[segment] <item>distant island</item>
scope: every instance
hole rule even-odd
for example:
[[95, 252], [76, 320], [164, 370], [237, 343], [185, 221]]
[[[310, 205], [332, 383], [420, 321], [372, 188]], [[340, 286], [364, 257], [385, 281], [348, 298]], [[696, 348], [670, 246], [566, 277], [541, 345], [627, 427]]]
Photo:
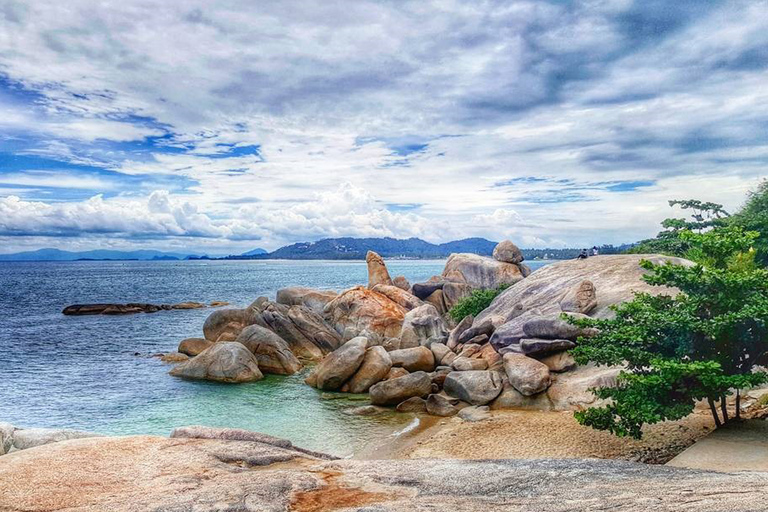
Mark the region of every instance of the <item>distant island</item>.
[[[497, 242], [481, 238], [470, 238], [439, 244], [434, 244], [418, 238], [398, 239], [388, 237], [380, 238], [358, 238], [344, 237], [323, 239], [315, 242], [304, 242], [288, 245], [271, 252], [261, 248], [250, 250], [241, 254], [219, 257], [152, 250], [121, 251], [117, 250], [98, 250], [74, 252], [50, 248], [9, 254], [0, 254], [0, 261], [168, 261], [191, 260], [241, 260], [264, 259], [306, 260], [364, 260], [368, 250], [373, 250], [386, 259], [439, 259], [448, 257], [451, 253], [473, 253], [490, 257]], [[581, 248], [546, 248], [542, 249], [521, 249], [527, 260], [541, 259], [571, 259], [577, 256]], [[618, 246], [604, 245], [599, 247], [600, 254], [614, 254], [621, 253], [632, 247], [631, 243]]]

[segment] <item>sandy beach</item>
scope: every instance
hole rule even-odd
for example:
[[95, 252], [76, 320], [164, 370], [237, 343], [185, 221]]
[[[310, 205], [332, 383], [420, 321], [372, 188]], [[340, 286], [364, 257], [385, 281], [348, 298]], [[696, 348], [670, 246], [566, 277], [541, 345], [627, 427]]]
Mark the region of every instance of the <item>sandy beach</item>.
[[355, 458], [366, 459], [408, 459], [431, 458], [480, 459], [593, 458], [628, 460], [662, 465], [694, 442], [714, 429], [713, 420], [707, 411], [699, 410], [683, 420], [646, 426], [643, 439], [639, 441], [629, 438], [619, 438], [608, 433], [579, 425], [571, 412], [547, 412], [520, 410], [492, 411], [490, 419], [478, 422], [467, 422], [457, 417], [447, 418], [419, 416], [419, 425], [411, 431], [358, 453]]

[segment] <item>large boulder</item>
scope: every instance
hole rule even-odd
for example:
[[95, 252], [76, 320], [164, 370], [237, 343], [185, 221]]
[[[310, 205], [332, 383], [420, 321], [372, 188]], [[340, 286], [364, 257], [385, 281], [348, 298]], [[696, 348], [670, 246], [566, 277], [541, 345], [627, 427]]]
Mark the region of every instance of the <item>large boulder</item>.
[[445, 304], [442, 288], [434, 292], [427, 297], [424, 301], [434, 306], [440, 315], [446, 314], [448, 310]]
[[245, 328], [235, 341], [242, 344], [254, 354], [257, 360], [259, 368], [263, 373], [287, 375], [291, 375], [301, 370], [303, 366], [290, 349], [287, 343], [279, 336], [267, 328], [257, 325], [252, 325]]
[[397, 405], [396, 410], [399, 412], [404, 412], [421, 413], [426, 412], [426, 400], [419, 396], [415, 396], [405, 400]]
[[409, 291], [410, 292], [411, 287], [410, 283], [406, 277], [402, 276], [398, 276], [393, 279], [393, 285], [405, 291]]
[[445, 322], [434, 306], [430, 304], [423, 304], [407, 313], [404, 318], [400, 334], [400, 348], [410, 348], [428, 344], [428, 340], [442, 339], [446, 337], [448, 333]]
[[412, 397], [424, 397], [431, 393], [432, 387], [432, 383], [430, 377], [426, 372], [418, 371], [398, 378], [382, 381], [372, 386], [369, 390], [370, 399], [372, 404], [377, 405], [396, 405]]
[[409, 311], [422, 305], [422, 301], [408, 291], [402, 289], [396, 286], [380, 284], [373, 287], [373, 291], [380, 293]]
[[220, 309], [215, 311], [208, 316], [204, 323], [203, 328], [204, 338], [212, 342], [223, 341], [233, 341], [246, 326], [256, 323], [254, 311], [250, 307], [241, 309], [236, 308]]
[[[528, 337], [523, 329], [524, 324], [531, 319], [540, 316], [540, 311], [537, 309], [532, 309], [524, 312], [509, 320], [494, 330], [490, 338], [490, 343], [498, 352], [503, 353], [510, 351], [515, 352], [521, 352], [520, 343], [521, 339]], [[475, 322], [469, 330], [476, 330], [485, 325], [491, 324], [491, 319], [487, 319], [484, 323]], [[523, 309], [514, 309], [515, 312], [521, 312]]]
[[382, 340], [399, 336], [403, 321], [407, 310], [384, 295], [364, 287], [356, 287], [343, 292], [335, 299], [327, 304], [324, 313], [325, 318], [345, 340], [363, 334], [376, 337]]
[[198, 379], [229, 383], [239, 383], [256, 381], [262, 379], [263, 375], [258, 366], [258, 362], [253, 353], [240, 343], [234, 342], [218, 342], [188, 361], [180, 364], [173, 368], [169, 373], [174, 376], [191, 379]]
[[325, 305], [336, 297], [339, 293], [329, 290], [318, 290], [306, 287], [298, 286], [294, 286], [281, 289], [277, 291], [276, 298], [277, 303], [289, 306], [298, 305], [304, 306], [318, 314], [322, 315]]
[[[534, 338], [564, 339], [571, 340], [576, 340], [579, 336], [588, 335], [592, 332], [574, 325], [562, 317], [562, 313], [550, 313], [552, 314], [541, 316], [535, 316], [527, 320], [522, 327], [527, 337]], [[568, 316], [575, 319], [584, 319], [588, 316], [577, 313], [568, 313]]]
[[463, 277], [463, 281], [475, 288], [493, 289], [505, 284], [510, 285], [523, 280], [525, 276], [520, 266], [510, 263], [501, 262], [492, 258], [466, 253], [459, 253], [450, 255], [447, 261], [443, 273], [444, 277], [450, 273], [459, 274]]
[[430, 415], [443, 417], [447, 417], [455, 415], [459, 412], [459, 409], [454, 406], [446, 397], [436, 394], [430, 394], [425, 402], [426, 410]]
[[569, 350], [575, 347], [576, 345], [573, 341], [562, 339], [525, 338], [520, 340], [520, 348], [522, 353], [529, 356], [536, 357], [542, 356], [549, 353], [559, 352], [565, 350]]
[[178, 352], [192, 357], [196, 356], [213, 344], [213, 342], [204, 338], [188, 338], [181, 341], [178, 347]]
[[375, 346], [367, 349], [361, 365], [357, 371], [347, 383], [349, 392], [354, 393], [365, 393], [374, 384], [378, 383], [386, 377], [392, 367], [392, 361], [388, 352], [382, 346]]
[[307, 384], [322, 390], [338, 390], [360, 367], [364, 359], [369, 340], [363, 337], [357, 337], [349, 341], [333, 352], [327, 355], [313, 370], [306, 380]]
[[470, 295], [473, 289], [471, 285], [465, 283], [455, 282], [446, 282], [442, 289], [442, 296], [444, 304], [447, 310], [449, 310], [455, 306], [462, 299]]
[[507, 263], [516, 264], [522, 263], [524, 259], [522, 252], [514, 243], [509, 240], [505, 240], [498, 243], [493, 251], [493, 258], [498, 261]]
[[431, 372], [435, 367], [435, 361], [434, 356], [431, 350], [423, 345], [416, 347], [396, 350], [389, 352], [392, 364], [392, 366], [401, 367], [411, 372], [422, 371]]
[[260, 300], [252, 306], [258, 314], [257, 323], [268, 328], [284, 339], [292, 351], [298, 358], [310, 361], [319, 361], [327, 354], [339, 348], [342, 342], [341, 336], [319, 315], [309, 308], [301, 305], [288, 306], [265, 300]]
[[546, 390], [551, 383], [551, 378], [549, 369], [546, 364], [525, 355], [516, 353], [508, 353], [503, 356], [503, 361], [504, 369], [511, 385], [522, 394], [526, 396], [530, 396]]
[[577, 365], [573, 357], [565, 351], [545, 355], [542, 357], [538, 357], [539, 361], [545, 364], [551, 372], [559, 373], [575, 369]]
[[367, 251], [366, 260], [368, 271], [368, 288], [372, 289], [374, 287], [379, 284], [388, 285], [393, 285], [393, 283], [383, 259], [380, 255], [372, 251]]
[[655, 255], [608, 255], [563, 261], [544, 266], [524, 280], [515, 284], [498, 296], [489, 307], [477, 316], [474, 323], [480, 323], [491, 317], [505, 318], [516, 308], [527, 310], [538, 308], [542, 314], [561, 312], [560, 300], [585, 280], [590, 280], [599, 292], [596, 297], [597, 304], [590, 313], [590, 317], [603, 318], [613, 316], [610, 306], [632, 299], [635, 292], [643, 292], [655, 295], [664, 294], [676, 295], [677, 290], [663, 287], [651, 286], [642, 279], [645, 272], [639, 265], [641, 260], [646, 259], [656, 263], [663, 263], [669, 261], [676, 264], [691, 265], [692, 263], [685, 259]]
[[449, 373], [444, 382], [444, 391], [451, 396], [473, 405], [484, 405], [492, 401], [501, 393], [503, 385], [502, 379], [500, 373], [495, 371], [480, 371], [456, 371]]
[[476, 358], [472, 358], [464, 356], [459, 356], [454, 359], [451, 364], [452, 368], [457, 371], [463, 371], [484, 370], [488, 369], [488, 364], [484, 359]]

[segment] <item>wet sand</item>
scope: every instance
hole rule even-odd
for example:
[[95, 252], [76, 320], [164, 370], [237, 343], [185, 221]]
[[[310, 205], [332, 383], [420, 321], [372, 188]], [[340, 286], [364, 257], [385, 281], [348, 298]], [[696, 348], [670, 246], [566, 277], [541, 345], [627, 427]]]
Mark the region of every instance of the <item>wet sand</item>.
[[406, 433], [382, 441], [356, 454], [355, 458], [368, 459], [407, 459], [430, 458], [479, 459], [594, 458], [627, 460], [660, 464], [665, 463], [700, 438], [714, 429], [714, 423], [708, 412], [699, 410], [683, 420], [645, 426], [643, 439], [639, 441], [629, 438], [619, 438], [611, 434], [579, 425], [571, 412], [549, 412], [518, 410], [493, 411], [490, 419], [479, 422], [467, 422], [457, 417], [439, 418], [426, 415], [419, 416], [419, 425]]

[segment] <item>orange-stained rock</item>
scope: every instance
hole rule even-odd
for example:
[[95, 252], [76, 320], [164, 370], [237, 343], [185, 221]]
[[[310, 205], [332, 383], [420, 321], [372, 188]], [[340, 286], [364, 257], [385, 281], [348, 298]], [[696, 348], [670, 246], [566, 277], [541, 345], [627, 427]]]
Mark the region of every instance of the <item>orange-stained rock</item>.
[[365, 335], [372, 339], [379, 338], [377, 341], [398, 336], [407, 310], [384, 295], [360, 286], [345, 291], [332, 301], [327, 304], [324, 313], [326, 321], [346, 340], [361, 335]]
[[382, 257], [373, 251], [367, 251], [366, 259], [368, 270], [368, 288], [372, 289], [375, 286], [379, 284], [388, 285], [394, 285]]

